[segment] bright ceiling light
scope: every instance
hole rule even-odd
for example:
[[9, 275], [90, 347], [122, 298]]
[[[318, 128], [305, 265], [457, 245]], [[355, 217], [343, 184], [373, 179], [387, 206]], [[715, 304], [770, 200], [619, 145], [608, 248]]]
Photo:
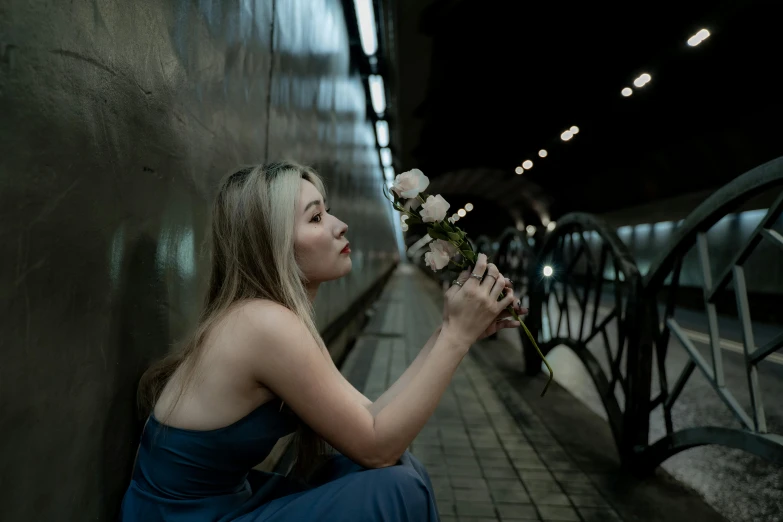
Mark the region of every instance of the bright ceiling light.
[[522, 167], [527, 170], [531, 169], [533, 165], [533, 162], [530, 160], [526, 160], [522, 163]]
[[524, 171], [523, 167], [519, 166], [518, 165], [515, 169], [515, 173], [519, 175], [521, 175]]
[[706, 29], [702, 29], [688, 39], [687, 44], [693, 47], [698, 45], [710, 36], [710, 32]]
[[395, 173], [393, 167], [389, 166], [385, 166], [387, 167], [384, 167], [384, 175], [386, 180], [389, 181], [393, 181], [395, 178]]
[[560, 136], [563, 141], [568, 141], [573, 137], [573, 133], [569, 130], [568, 131], [564, 131]]
[[403, 222], [408, 221], [406, 220], [410, 217], [406, 214], [402, 214], [401, 217], [401, 221]]
[[372, 106], [374, 111], [378, 114], [382, 114], [386, 108], [384, 80], [381, 75], [370, 75], [368, 79]]
[[526, 228], [526, 232], [530, 235], [534, 235], [536, 231], [536, 227], [532, 225], [528, 225]]
[[457, 213], [460, 217], [465, 217], [467, 213], [465, 209], [459, 209]]
[[551, 277], [553, 273], [553, 269], [551, 266], [547, 265], [543, 267], [543, 275], [546, 277]]
[[374, 55], [377, 51], [377, 43], [376, 26], [374, 14], [373, 4], [372, 0], [354, 0], [354, 4], [359, 28], [361, 44], [364, 52], [367, 56]]
[[556, 222], [552, 221], [550, 221], [547, 225], [546, 227], [548, 231], [550, 231], [554, 230], [556, 226]]
[[577, 126], [573, 126], [569, 129], [572, 134], [575, 135], [579, 133], [579, 129]]
[[376, 123], [376, 130], [378, 145], [381, 147], [387, 147], [389, 144], [389, 129], [388, 122], [384, 120], [377, 120]]
[[520, 220], [518, 220], [516, 224], [516, 229], [519, 231], [523, 231], [524, 229], [524, 223]]
[[543, 158], [547, 157], [548, 153], [545, 149], [541, 149], [538, 153], [539, 157]]
[[627, 97], [631, 96], [633, 92], [632, 88], [626, 87], [624, 88], [623, 88], [621, 92], [622, 96]]
[[459, 221], [460, 217], [460, 216], [456, 214], [452, 216], [452, 222], [455, 222]]
[[464, 208], [465, 208], [466, 211], [472, 211], [474, 207], [472, 203], [467, 203]]
[[643, 73], [637, 78], [633, 81], [634, 87], [635, 85], [638, 89], [642, 87], [651, 81], [651, 75], [647, 73]]
[[381, 150], [380, 148], [380, 153], [382, 165], [385, 167], [390, 167], [392, 163], [392, 156], [391, 152], [389, 148], [382, 148]]
[[405, 223], [404, 222], [401, 226], [401, 230], [404, 232], [408, 230], [409, 228], [409, 226]]

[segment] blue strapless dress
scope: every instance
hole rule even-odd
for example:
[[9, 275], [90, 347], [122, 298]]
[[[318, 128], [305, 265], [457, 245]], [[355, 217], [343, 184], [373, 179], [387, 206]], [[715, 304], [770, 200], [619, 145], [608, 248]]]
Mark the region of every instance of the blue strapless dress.
[[163, 426], [151, 415], [143, 432], [133, 477], [122, 502], [120, 522], [261, 522], [298, 521], [358, 522], [369, 521], [398, 522], [408, 521], [431, 522], [439, 520], [432, 484], [424, 466], [407, 451], [396, 466], [378, 469], [363, 468], [341, 455], [333, 456], [317, 473], [312, 485], [306, 486], [282, 474], [254, 471], [253, 466], [263, 461], [280, 438], [293, 432], [296, 427], [296, 417], [280, 409], [281, 401], [274, 400], [264, 404], [234, 424], [216, 430], [196, 431]]

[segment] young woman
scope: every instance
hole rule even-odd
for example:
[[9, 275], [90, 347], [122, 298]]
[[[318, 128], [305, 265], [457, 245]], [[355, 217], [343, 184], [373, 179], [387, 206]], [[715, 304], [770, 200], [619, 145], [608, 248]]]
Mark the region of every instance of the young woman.
[[[140, 400], [150, 413], [142, 437], [132, 478], [122, 504], [121, 518], [124, 522], [205, 521], [438, 521], [432, 485], [424, 467], [406, 450], [432, 414], [462, 358], [475, 341], [502, 328], [519, 326], [517, 322], [505, 321], [504, 309], [515, 301], [508, 282], [484, 256], [445, 293], [444, 321], [405, 373], [374, 403], [361, 394], [339, 373], [318, 333], [311, 312], [320, 283], [342, 277], [352, 270], [345, 223], [329, 213], [322, 181], [313, 170], [289, 162], [244, 168], [225, 179], [214, 205], [212, 228], [212, 274], [205, 307], [190, 342], [146, 372], [140, 385]], [[298, 430], [296, 471], [291, 477], [251, 470], [266, 457], [279, 438]], [[310, 473], [319, 446], [324, 441], [339, 451]], [[508, 286], [508, 296], [498, 302], [499, 294]]]

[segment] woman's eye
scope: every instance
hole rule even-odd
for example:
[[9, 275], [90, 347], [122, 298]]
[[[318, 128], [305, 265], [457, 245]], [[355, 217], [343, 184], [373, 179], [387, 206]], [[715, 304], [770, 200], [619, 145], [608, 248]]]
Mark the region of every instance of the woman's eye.
[[[311, 222], [314, 222], [319, 223], [321, 220], [321, 213], [317, 213], [319, 214], [314, 215], [312, 219], [311, 218]], [[328, 213], [330, 212], [331, 208], [327, 208], [324, 210]]]

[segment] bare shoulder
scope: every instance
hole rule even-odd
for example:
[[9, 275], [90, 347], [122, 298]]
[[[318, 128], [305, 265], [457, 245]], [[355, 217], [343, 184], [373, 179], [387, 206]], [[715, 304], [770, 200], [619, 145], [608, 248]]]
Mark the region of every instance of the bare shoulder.
[[259, 356], [270, 357], [275, 357], [282, 352], [289, 354], [298, 347], [308, 345], [308, 349], [315, 342], [304, 324], [295, 313], [281, 304], [269, 300], [257, 299], [244, 302], [231, 311], [226, 319], [225, 324], [237, 342], [235, 346], [237, 356], [250, 358], [250, 362], [257, 362]]

